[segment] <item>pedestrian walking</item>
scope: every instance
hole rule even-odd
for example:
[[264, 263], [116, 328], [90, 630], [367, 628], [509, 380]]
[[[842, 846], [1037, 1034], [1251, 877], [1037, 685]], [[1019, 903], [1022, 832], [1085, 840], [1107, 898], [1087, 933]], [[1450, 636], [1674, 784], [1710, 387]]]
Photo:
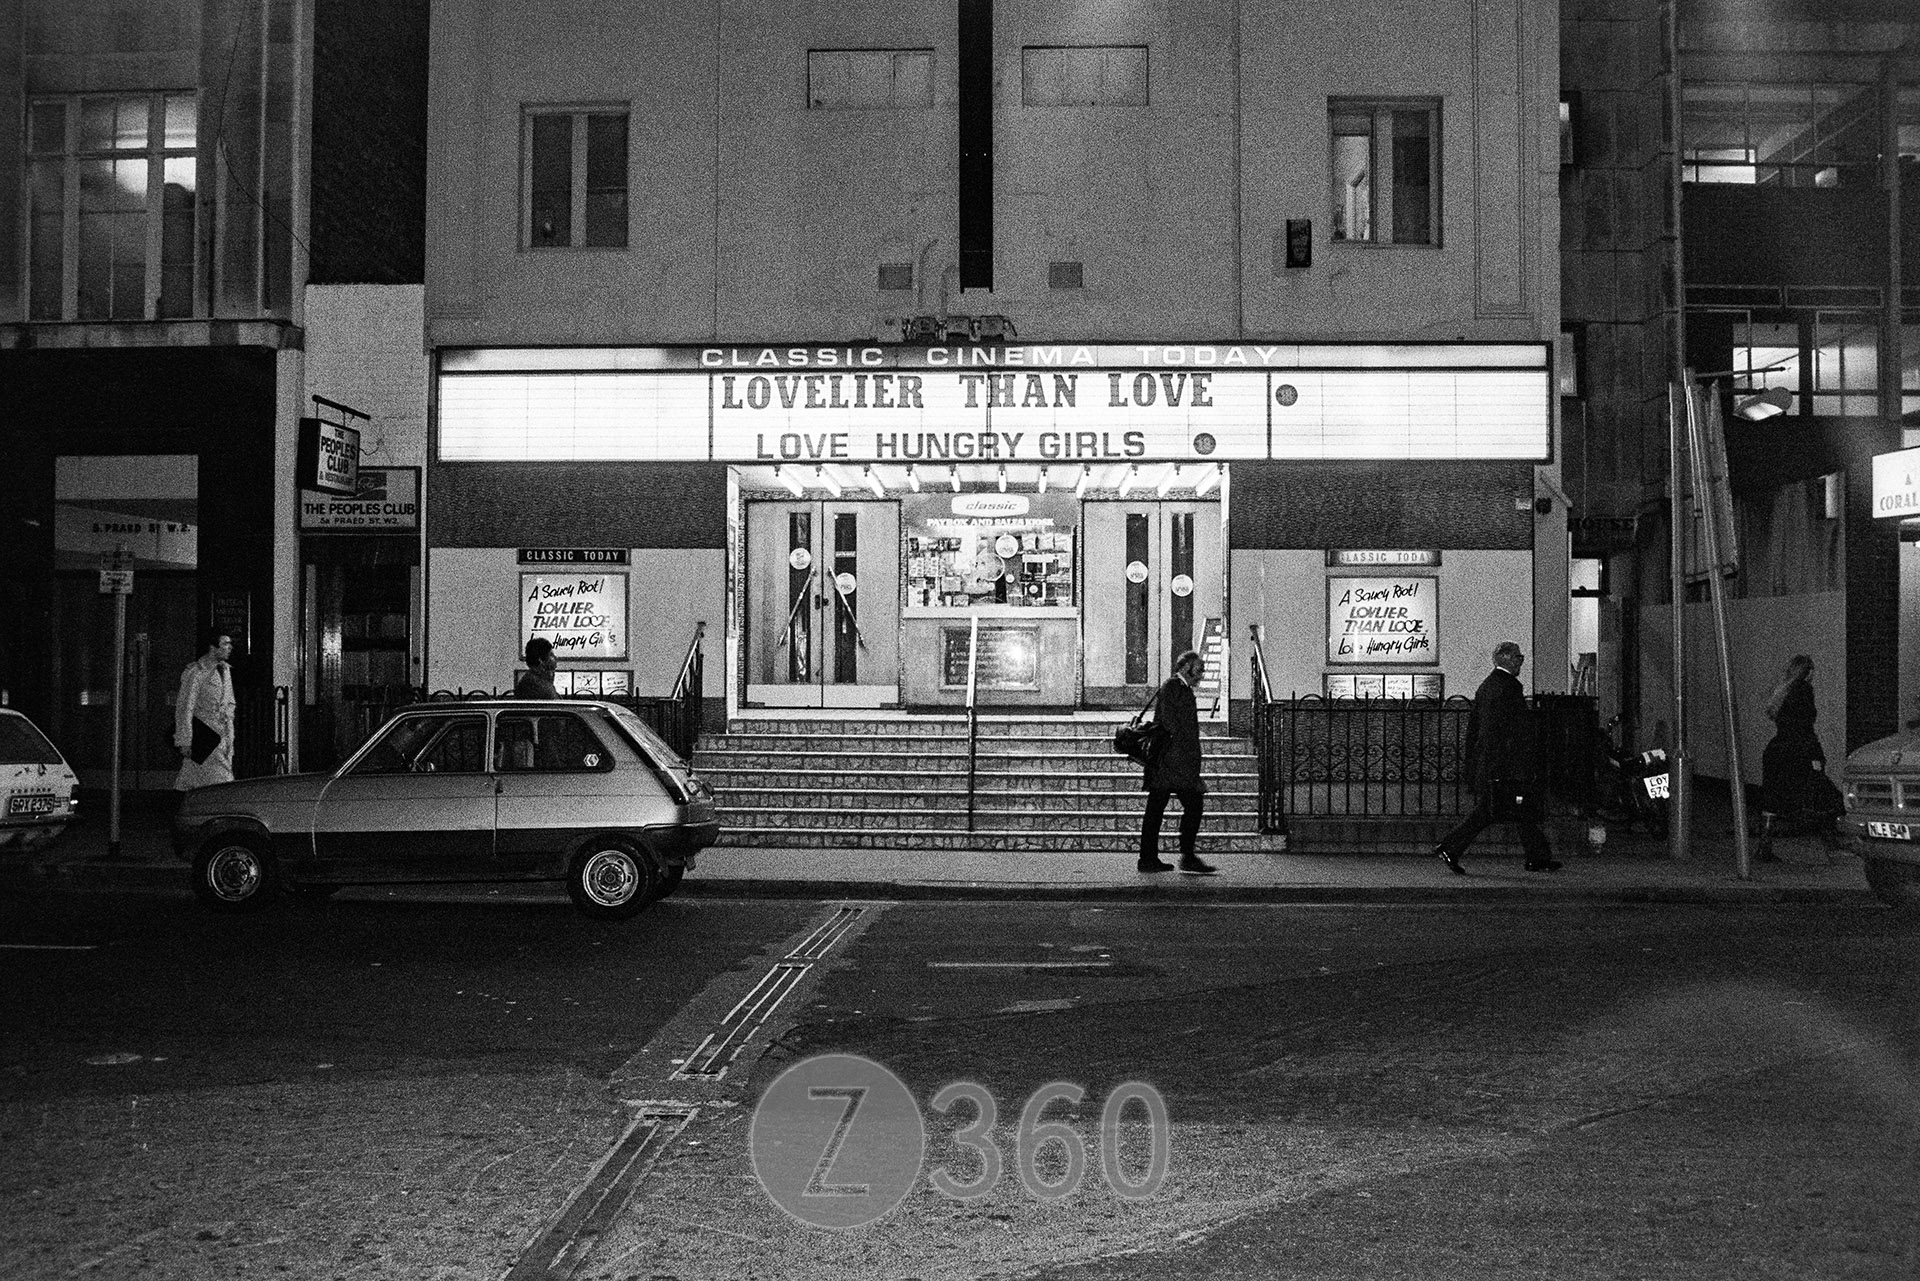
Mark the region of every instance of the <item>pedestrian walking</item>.
[[515, 682], [515, 697], [533, 699], [553, 699], [559, 697], [554, 678], [557, 671], [557, 661], [550, 641], [541, 637], [534, 637], [527, 642], [523, 654], [528, 670]]
[[1173, 675], [1161, 686], [1153, 702], [1152, 722], [1165, 731], [1162, 743], [1146, 761], [1143, 784], [1147, 795], [1137, 867], [1144, 874], [1176, 869], [1159, 858], [1158, 841], [1162, 819], [1169, 799], [1178, 796], [1182, 809], [1179, 831], [1180, 855], [1176, 870], [1189, 875], [1213, 875], [1217, 869], [1196, 856], [1195, 846], [1204, 811], [1205, 784], [1201, 774], [1202, 754], [1194, 688], [1200, 677], [1203, 661], [1197, 652], [1189, 650], [1176, 657]]
[[228, 634], [218, 631], [208, 634], [206, 652], [184, 668], [175, 703], [174, 744], [183, 756], [174, 787], [182, 793], [205, 786], [234, 781], [232, 766], [236, 706], [229, 667], [233, 641]]
[[1472, 812], [1434, 848], [1434, 854], [1456, 875], [1467, 875], [1459, 857], [1486, 827], [1507, 821], [1516, 827], [1524, 851], [1526, 871], [1556, 872], [1563, 865], [1552, 858], [1550, 846], [1540, 824], [1543, 809], [1536, 728], [1518, 676], [1525, 659], [1519, 644], [1503, 640], [1493, 651], [1493, 669], [1477, 689], [1469, 721], [1466, 747], [1470, 781], [1478, 799]]
[[[1815, 667], [1809, 655], [1799, 653], [1790, 659], [1779, 682], [1771, 689], [1765, 710], [1777, 729], [1762, 754], [1762, 809], [1786, 821], [1792, 828], [1829, 834], [1845, 806], [1838, 790], [1826, 776], [1824, 751], [1814, 727], [1818, 715], [1811, 679]], [[1768, 849], [1760, 856], [1764, 862], [1776, 859]]]

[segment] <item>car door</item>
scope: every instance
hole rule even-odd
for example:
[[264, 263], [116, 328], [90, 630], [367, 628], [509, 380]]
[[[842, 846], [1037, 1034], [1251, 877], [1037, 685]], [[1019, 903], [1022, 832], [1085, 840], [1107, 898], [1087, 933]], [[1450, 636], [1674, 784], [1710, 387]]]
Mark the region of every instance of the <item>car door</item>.
[[495, 804], [494, 779], [487, 766], [488, 717], [482, 712], [454, 707], [400, 713], [325, 787], [316, 803], [313, 825], [316, 858], [324, 877], [346, 880], [437, 880], [486, 878], [492, 871]]
[[636, 781], [631, 770], [618, 770], [615, 754], [581, 712], [565, 708], [549, 707], [501, 711], [496, 718], [494, 758], [497, 808], [495, 860], [503, 876], [557, 876], [565, 872], [563, 855], [583, 833], [632, 824], [630, 799], [623, 799]]

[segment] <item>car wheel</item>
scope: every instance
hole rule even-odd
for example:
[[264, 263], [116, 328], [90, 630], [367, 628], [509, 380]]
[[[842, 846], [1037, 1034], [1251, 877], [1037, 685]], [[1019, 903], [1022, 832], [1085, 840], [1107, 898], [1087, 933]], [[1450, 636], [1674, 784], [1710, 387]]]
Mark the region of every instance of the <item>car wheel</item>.
[[196, 896], [209, 907], [222, 912], [242, 912], [258, 910], [268, 905], [278, 892], [279, 884], [277, 869], [264, 841], [255, 836], [240, 834], [220, 837], [208, 842], [195, 858], [193, 865], [193, 886]]
[[589, 844], [575, 856], [568, 877], [568, 891], [577, 909], [590, 916], [612, 919], [629, 917], [644, 909], [655, 896], [659, 885], [659, 865], [650, 852], [623, 841], [602, 839]]
[[665, 868], [660, 876], [658, 889], [655, 895], [656, 899], [664, 898], [672, 894], [680, 885], [684, 877], [685, 865], [675, 864]]
[[1890, 906], [1909, 912], [1920, 911], [1920, 866], [1887, 859], [1870, 857], [1865, 860], [1865, 873], [1868, 884], [1875, 895]]

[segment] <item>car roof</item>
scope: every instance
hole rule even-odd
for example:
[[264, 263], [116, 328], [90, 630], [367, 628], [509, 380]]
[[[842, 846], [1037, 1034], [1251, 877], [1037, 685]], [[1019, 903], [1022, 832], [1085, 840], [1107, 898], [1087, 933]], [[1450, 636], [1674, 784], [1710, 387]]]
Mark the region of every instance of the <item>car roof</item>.
[[546, 699], [530, 699], [511, 696], [493, 696], [482, 698], [462, 698], [454, 697], [410, 703], [396, 708], [394, 714], [411, 712], [468, 709], [486, 710], [575, 709], [590, 707], [606, 710], [620, 705], [607, 700], [577, 697]]

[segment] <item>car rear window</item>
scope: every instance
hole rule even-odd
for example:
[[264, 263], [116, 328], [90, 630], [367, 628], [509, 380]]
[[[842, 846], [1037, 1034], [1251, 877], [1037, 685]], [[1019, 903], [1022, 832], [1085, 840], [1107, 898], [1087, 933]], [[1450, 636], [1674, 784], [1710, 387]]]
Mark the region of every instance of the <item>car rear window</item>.
[[603, 772], [614, 768], [613, 756], [580, 717], [570, 712], [502, 712], [495, 721], [495, 770], [503, 772]]
[[61, 755], [30, 721], [18, 715], [0, 716], [0, 764], [56, 765], [63, 763]]

